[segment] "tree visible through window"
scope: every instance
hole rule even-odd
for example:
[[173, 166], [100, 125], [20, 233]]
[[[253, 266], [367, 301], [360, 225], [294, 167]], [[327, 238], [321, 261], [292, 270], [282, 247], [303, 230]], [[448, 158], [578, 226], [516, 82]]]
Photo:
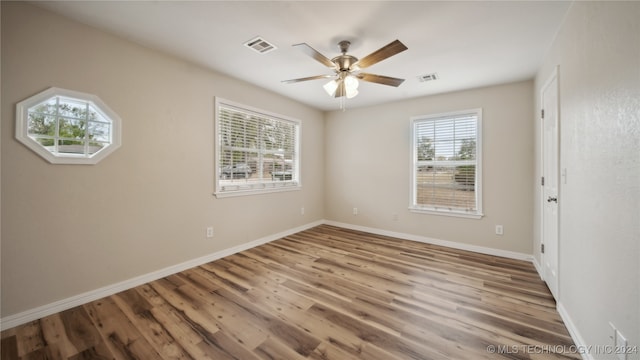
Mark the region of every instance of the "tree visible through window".
[[254, 109], [221, 99], [216, 99], [216, 112], [217, 152], [216, 161], [217, 165], [216, 188], [216, 195], [221, 196], [232, 194], [239, 194], [297, 189], [300, 185], [298, 157], [300, 122], [296, 120]]
[[109, 144], [110, 138], [111, 122], [98, 113], [91, 104], [84, 102], [79, 102], [59, 97], [53, 97], [47, 101], [29, 109], [28, 114], [28, 135], [51, 152], [88, 155], [93, 154]]
[[481, 166], [480, 138], [481, 128], [481, 109], [437, 115], [412, 118], [412, 150], [413, 155], [411, 204], [410, 208], [415, 211], [432, 212], [455, 215], [478, 217], [482, 215], [480, 182]]
[[56, 88], [50, 88], [17, 104], [16, 138], [30, 148], [52, 163], [77, 164], [94, 164], [106, 156], [120, 145], [120, 118], [104, 104], [99, 98], [94, 95]]

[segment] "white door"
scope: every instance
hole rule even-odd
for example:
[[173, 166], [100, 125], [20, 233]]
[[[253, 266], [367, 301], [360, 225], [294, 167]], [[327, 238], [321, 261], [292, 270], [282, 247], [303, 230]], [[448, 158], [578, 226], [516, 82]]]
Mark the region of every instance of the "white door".
[[542, 255], [543, 271], [543, 276], [553, 296], [558, 300], [558, 200], [558, 169], [559, 149], [558, 92], [557, 71], [554, 72], [542, 90], [542, 164], [543, 184], [542, 197], [542, 237], [543, 251]]

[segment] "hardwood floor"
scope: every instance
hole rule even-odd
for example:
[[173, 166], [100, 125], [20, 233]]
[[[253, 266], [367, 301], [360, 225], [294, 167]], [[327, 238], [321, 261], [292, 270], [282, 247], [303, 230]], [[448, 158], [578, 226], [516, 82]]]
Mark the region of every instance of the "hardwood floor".
[[555, 308], [554, 300], [530, 263], [408, 241], [323, 225], [234, 255], [2, 332], [2, 359], [236, 359], [241, 360], [274, 359], [350, 359], [382, 360], [413, 359], [528, 359], [581, 358], [572, 348], [573, 343]]

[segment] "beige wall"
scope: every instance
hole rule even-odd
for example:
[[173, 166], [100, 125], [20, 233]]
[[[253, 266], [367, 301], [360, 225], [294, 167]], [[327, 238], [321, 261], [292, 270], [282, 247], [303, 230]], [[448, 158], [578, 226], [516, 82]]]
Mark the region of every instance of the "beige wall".
[[[2, 3], [2, 317], [125, 280], [253, 240], [323, 219], [323, 145], [323, 113], [264, 90], [76, 23], [23, 3]], [[213, 113], [214, 95], [302, 120], [302, 191], [233, 198], [217, 199], [213, 196]], [[96, 166], [51, 165], [14, 139], [15, 103], [51, 86], [96, 94], [122, 118], [123, 146]], [[215, 239], [205, 239], [206, 226], [214, 226]], [[299, 213], [304, 205], [305, 215]]]
[[[640, 94], [640, 2], [574, 2], [562, 27], [536, 79], [536, 95], [539, 103], [541, 87], [559, 64], [560, 110], [560, 167], [567, 171], [567, 182], [560, 185], [559, 304], [564, 308], [580, 338], [588, 345], [611, 345], [609, 322], [613, 323], [629, 341], [630, 346], [640, 347]], [[534, 224], [536, 251], [540, 242], [540, 200], [537, 200]], [[597, 359], [615, 359], [614, 355], [592, 355]], [[540, 143], [540, 129], [536, 128], [536, 145]], [[540, 159], [538, 155], [536, 176], [540, 176]], [[640, 359], [640, 354], [636, 352], [627, 359]], [[540, 187], [535, 187], [537, 199], [540, 195]]]
[[[350, 109], [328, 113], [325, 127], [327, 143], [325, 149], [326, 219], [334, 221], [460, 243], [528, 254], [532, 254], [532, 229], [533, 136], [533, 81], [515, 83], [421, 98], [360, 109]], [[485, 217], [480, 220], [433, 215], [409, 213], [410, 157], [410, 117], [425, 114], [433, 114], [474, 108], [483, 108], [483, 203]], [[495, 235], [495, 224], [504, 225], [504, 236]], [[351, 210], [358, 207], [359, 214], [355, 217]], [[394, 213], [398, 215], [398, 221], [393, 220]]]

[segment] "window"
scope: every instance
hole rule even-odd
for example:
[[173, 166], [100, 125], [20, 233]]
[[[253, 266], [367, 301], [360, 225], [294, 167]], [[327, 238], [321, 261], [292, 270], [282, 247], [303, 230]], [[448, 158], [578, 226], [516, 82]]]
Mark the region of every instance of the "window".
[[279, 191], [296, 190], [300, 188], [299, 158], [299, 145], [300, 121], [245, 106], [216, 97], [216, 119], [215, 123], [217, 147], [216, 162], [216, 196], [219, 197]]
[[25, 145], [51, 163], [58, 164], [95, 164], [115, 150], [120, 146], [120, 118], [103, 103], [97, 96], [58, 88], [50, 88], [17, 104], [16, 113], [16, 138]]
[[411, 119], [412, 133], [412, 180], [410, 209], [415, 212], [419, 212], [477, 218], [482, 217], [481, 184], [481, 133], [482, 113], [481, 108], [451, 113], [415, 117]]

